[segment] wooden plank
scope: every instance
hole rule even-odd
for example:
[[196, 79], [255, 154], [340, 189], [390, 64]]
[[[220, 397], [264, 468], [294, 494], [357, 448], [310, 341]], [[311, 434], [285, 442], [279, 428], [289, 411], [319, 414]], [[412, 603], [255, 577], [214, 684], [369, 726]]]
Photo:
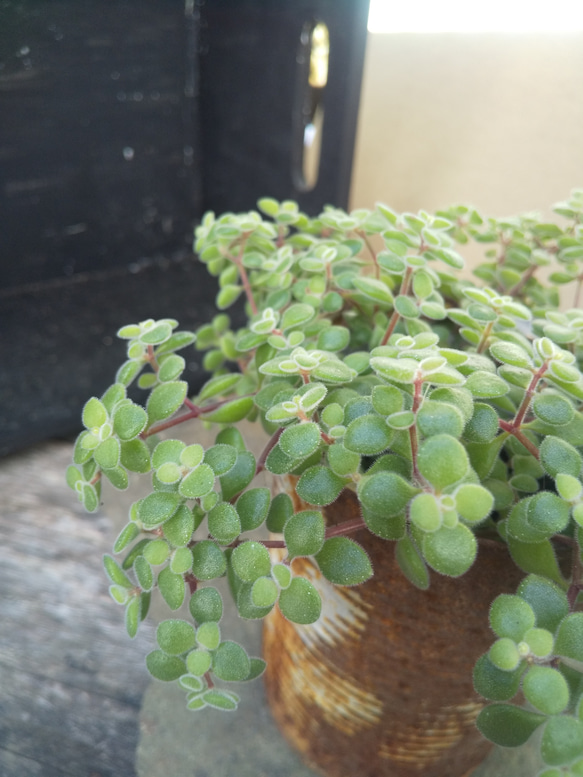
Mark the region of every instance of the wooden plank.
[[60, 775], [107, 777], [134, 775], [134, 755], [138, 737], [138, 714], [143, 692], [149, 681], [143, 658], [153, 644], [153, 628], [147, 625], [133, 642], [125, 633], [122, 610], [110, 600], [101, 561], [103, 553], [109, 551], [115, 532], [109, 519], [102, 513], [87, 515], [63, 480], [72, 452], [72, 444], [52, 443], [2, 461], [0, 468], [0, 546], [4, 549], [0, 577], [0, 775], [56, 777]]

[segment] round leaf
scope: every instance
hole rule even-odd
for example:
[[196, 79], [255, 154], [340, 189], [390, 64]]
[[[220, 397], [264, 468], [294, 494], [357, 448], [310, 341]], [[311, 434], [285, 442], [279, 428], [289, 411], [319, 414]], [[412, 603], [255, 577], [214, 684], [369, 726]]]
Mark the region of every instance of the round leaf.
[[218, 547], [216, 543], [210, 540], [202, 540], [195, 545], [193, 549], [193, 574], [200, 580], [210, 580], [222, 576], [226, 570], [226, 560], [223, 551]]
[[567, 707], [569, 700], [569, 689], [566, 680], [558, 670], [550, 667], [540, 666], [532, 666], [525, 675], [522, 686], [525, 698], [533, 707], [547, 715], [555, 715], [560, 713]]
[[226, 681], [243, 681], [248, 677], [250, 670], [250, 660], [245, 650], [237, 643], [230, 641], [223, 641], [213, 655], [212, 668], [213, 673], [220, 679]]
[[231, 556], [231, 563], [233, 570], [240, 580], [247, 582], [253, 582], [259, 577], [270, 575], [271, 569], [271, 563], [269, 552], [265, 546], [258, 542], [251, 541], [247, 541], [236, 547]]
[[322, 549], [315, 557], [317, 563], [322, 573], [326, 579], [335, 584], [348, 586], [360, 584], [370, 578], [373, 573], [371, 562], [365, 551], [354, 541], [346, 537], [332, 537], [324, 542]]
[[440, 434], [427, 439], [420, 448], [418, 454], [418, 467], [421, 474], [439, 491], [460, 481], [466, 476], [469, 468], [469, 461], [466, 451], [460, 442], [453, 437], [445, 434]]
[[289, 620], [295, 623], [302, 624], [308, 624], [313, 623], [319, 618], [321, 611], [321, 599], [319, 594], [312, 584], [304, 578], [300, 577], [293, 578], [289, 587], [281, 591], [279, 599], [279, 607], [283, 615]]
[[186, 666], [184, 661], [176, 656], [171, 656], [160, 650], [155, 650], [147, 655], [146, 659], [146, 663], [148, 670], [153, 677], [164, 682], [170, 682], [176, 680], [181, 676], [186, 673]]
[[183, 620], [173, 619], [161, 621], [157, 629], [156, 635], [157, 641], [161, 649], [169, 655], [180, 655], [192, 649], [195, 644], [195, 631], [192, 625]]
[[383, 419], [376, 415], [368, 414], [357, 418], [348, 425], [343, 441], [344, 446], [349, 450], [362, 455], [375, 455], [380, 453], [388, 447], [394, 434], [386, 424]]
[[508, 704], [499, 703], [489, 705], [482, 710], [478, 716], [476, 724], [483, 736], [494, 743], [503, 747], [516, 747], [525, 743], [539, 726], [546, 720], [546, 716], [536, 713]]
[[431, 567], [442, 574], [457, 577], [463, 574], [473, 565], [477, 552], [477, 543], [474, 535], [469, 528], [459, 523], [451, 528], [444, 526], [432, 533], [427, 533], [423, 536], [422, 545], [422, 550], [424, 558]]
[[307, 457], [317, 450], [321, 442], [321, 434], [320, 427], [314, 422], [296, 424], [284, 430], [279, 440], [279, 444], [282, 450], [289, 456], [294, 459], [303, 459]]
[[314, 555], [320, 551], [324, 542], [325, 534], [325, 526], [322, 514], [318, 511], [304, 510], [290, 517], [284, 528], [284, 537], [290, 558], [298, 556], [307, 556]]
[[296, 491], [299, 497], [310, 504], [314, 505], [323, 506], [334, 502], [341, 492], [346, 482], [336, 475], [328, 468], [324, 466], [314, 466], [306, 470], [302, 475], [296, 487]]

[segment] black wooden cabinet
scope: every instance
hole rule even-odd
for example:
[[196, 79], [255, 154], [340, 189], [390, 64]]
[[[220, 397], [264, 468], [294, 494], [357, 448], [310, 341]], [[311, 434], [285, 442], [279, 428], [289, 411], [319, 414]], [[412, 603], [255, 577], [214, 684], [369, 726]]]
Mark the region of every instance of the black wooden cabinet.
[[[73, 434], [79, 427], [79, 413], [85, 399], [109, 386], [124, 347], [114, 336], [120, 325], [150, 317], [175, 316], [185, 328], [195, 328], [213, 314], [214, 283], [192, 257], [192, 229], [205, 210], [249, 210], [260, 196], [298, 199], [304, 210], [314, 213], [326, 203], [347, 205], [366, 34], [367, 0], [57, 0], [0, 0], [0, 455], [43, 438]], [[321, 94], [324, 114], [319, 176], [311, 191], [299, 190], [293, 171], [303, 126], [297, 114], [305, 103], [305, 31], [319, 21], [328, 26], [330, 42], [328, 81]], [[187, 377], [194, 387], [204, 377], [196, 352], [189, 348]]]

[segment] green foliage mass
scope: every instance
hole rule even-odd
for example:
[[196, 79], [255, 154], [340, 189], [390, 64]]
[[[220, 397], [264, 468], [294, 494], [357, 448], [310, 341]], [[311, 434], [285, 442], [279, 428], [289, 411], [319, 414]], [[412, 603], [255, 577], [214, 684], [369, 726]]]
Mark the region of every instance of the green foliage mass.
[[[541, 754], [550, 774], [583, 774], [583, 633], [581, 544], [583, 540], [583, 311], [579, 305], [583, 274], [583, 189], [555, 207], [559, 223], [547, 223], [532, 215], [487, 219], [469, 206], [456, 206], [437, 213], [398, 214], [385, 205], [348, 214], [329, 206], [315, 219], [302, 214], [296, 203], [262, 199], [256, 212], [205, 215], [195, 234], [195, 252], [218, 282], [217, 315], [195, 333], [180, 331], [175, 319], [148, 320], [120, 328], [118, 336], [127, 341], [127, 357], [105, 394], [88, 400], [67, 481], [89, 511], [98, 510], [103, 477], [122, 490], [133, 472], [150, 482], [112, 548], [104, 563], [114, 601], [125, 608], [127, 631], [133, 638], [156, 590], [175, 613], [188, 597], [189, 618], [172, 616], [157, 627], [158, 648], [145, 659], [153, 677], [182, 686], [188, 709], [236, 709], [239, 700], [227, 684], [259, 677], [265, 664], [222, 633], [223, 600], [215, 581], [225, 577], [241, 617], [263, 618], [276, 607], [292, 622], [308, 626], [320, 617], [322, 602], [314, 581], [296, 572], [295, 557], [308, 557], [333, 585], [360, 585], [374, 574], [368, 555], [350, 535], [365, 528], [387, 540], [405, 578], [424, 591], [434, 575], [464, 576], [487, 543], [507, 543], [512, 561], [526, 574], [515, 594], [498, 596], [491, 608], [492, 646], [476, 663], [473, 683], [489, 702], [477, 720], [485, 737], [503, 746], [519, 746], [542, 726]], [[184, 358], [176, 352], [192, 345], [206, 352], [203, 363], [210, 376], [195, 397], [188, 397]], [[194, 419], [218, 429], [214, 446], [188, 445], [172, 435], [181, 422]], [[244, 419], [259, 421], [266, 433], [266, 446], [258, 460], [247, 448], [237, 424]], [[289, 495], [257, 486], [255, 476], [263, 471], [292, 480], [303, 504], [297, 509]], [[339, 525], [329, 519], [346, 489], [355, 493], [362, 515]], [[464, 246], [471, 241], [484, 248], [484, 260], [475, 270], [476, 282], [461, 274]], [[244, 304], [247, 324], [234, 330], [226, 310], [238, 300]], [[127, 388], [134, 382], [149, 394], [142, 406], [128, 397]], [[567, 285], [573, 307], [560, 310], [557, 285]], [[541, 270], [552, 265], [549, 284], [541, 281]]]

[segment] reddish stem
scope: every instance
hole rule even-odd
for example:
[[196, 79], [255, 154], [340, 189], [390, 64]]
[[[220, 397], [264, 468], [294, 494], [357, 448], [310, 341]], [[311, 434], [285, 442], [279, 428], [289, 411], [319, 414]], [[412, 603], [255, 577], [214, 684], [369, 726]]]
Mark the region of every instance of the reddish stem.
[[258, 310], [249, 281], [247, 273], [242, 260], [246, 243], [248, 238], [248, 234], [244, 233], [241, 239], [239, 255], [237, 256], [231, 256], [231, 258], [238, 268], [244, 290], [253, 314], [254, 315], [258, 315]]
[[263, 450], [257, 462], [255, 475], [256, 475], [265, 470], [266, 459], [271, 451], [277, 444], [281, 435], [284, 431], [284, 427], [279, 427], [272, 436]]
[[377, 259], [377, 255], [371, 243], [366, 234], [363, 230], [356, 230], [356, 234], [363, 240], [372, 258], [375, 270], [375, 277], [377, 280], [380, 276], [380, 268]]
[[[386, 331], [382, 339], [381, 345], [386, 345], [392, 334], [400, 318], [400, 314], [394, 309]], [[405, 295], [408, 293], [410, 281], [412, 274], [412, 268], [407, 266], [399, 292], [400, 295]]]
[[155, 425], [140, 434], [140, 438], [144, 439], [172, 427], [193, 419], [200, 417], [206, 413], [211, 412], [219, 408], [223, 405], [233, 400], [233, 397], [230, 397], [202, 407], [195, 405], [190, 399], [185, 398], [183, 405], [189, 408], [187, 412]]

